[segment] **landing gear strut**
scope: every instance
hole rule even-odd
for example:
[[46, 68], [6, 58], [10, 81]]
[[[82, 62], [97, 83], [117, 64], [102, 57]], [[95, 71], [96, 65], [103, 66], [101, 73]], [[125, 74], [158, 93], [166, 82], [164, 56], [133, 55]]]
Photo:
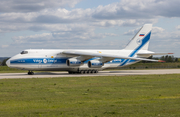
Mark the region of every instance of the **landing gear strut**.
[[29, 71], [28, 74], [29, 75], [34, 75], [34, 72], [33, 71]]

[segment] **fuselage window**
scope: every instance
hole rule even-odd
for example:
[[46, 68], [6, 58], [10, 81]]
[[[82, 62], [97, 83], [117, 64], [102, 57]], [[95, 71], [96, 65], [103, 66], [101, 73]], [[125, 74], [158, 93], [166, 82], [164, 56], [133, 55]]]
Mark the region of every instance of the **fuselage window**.
[[22, 51], [21, 54], [28, 54], [28, 51]]

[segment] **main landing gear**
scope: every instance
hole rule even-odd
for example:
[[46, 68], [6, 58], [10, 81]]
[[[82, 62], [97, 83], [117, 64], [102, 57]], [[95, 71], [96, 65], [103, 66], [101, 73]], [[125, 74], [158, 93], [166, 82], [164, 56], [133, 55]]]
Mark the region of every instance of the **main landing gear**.
[[68, 71], [69, 74], [85, 74], [94, 73], [98, 73], [98, 70], [82, 70], [80, 71]]
[[28, 74], [29, 75], [34, 75], [34, 72], [33, 71], [29, 71]]

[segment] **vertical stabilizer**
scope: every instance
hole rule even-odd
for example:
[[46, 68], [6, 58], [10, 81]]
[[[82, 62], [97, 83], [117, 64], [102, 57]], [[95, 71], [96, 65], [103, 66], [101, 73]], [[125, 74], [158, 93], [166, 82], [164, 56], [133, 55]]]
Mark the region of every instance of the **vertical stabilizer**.
[[152, 28], [152, 24], [145, 24], [139, 31], [132, 39], [125, 48], [127, 50], [148, 50], [149, 42]]

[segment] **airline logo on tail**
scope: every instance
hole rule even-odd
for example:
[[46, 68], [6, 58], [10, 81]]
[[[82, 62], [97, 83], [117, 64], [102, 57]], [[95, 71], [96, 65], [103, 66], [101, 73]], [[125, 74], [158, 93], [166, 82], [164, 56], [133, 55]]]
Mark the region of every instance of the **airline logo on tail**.
[[142, 40], [138, 38], [136, 42], [137, 42], [137, 43], [139, 46], [142, 42]]

